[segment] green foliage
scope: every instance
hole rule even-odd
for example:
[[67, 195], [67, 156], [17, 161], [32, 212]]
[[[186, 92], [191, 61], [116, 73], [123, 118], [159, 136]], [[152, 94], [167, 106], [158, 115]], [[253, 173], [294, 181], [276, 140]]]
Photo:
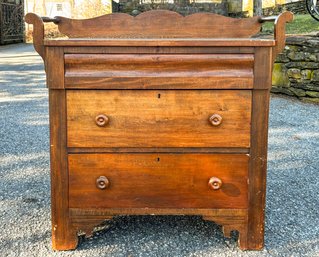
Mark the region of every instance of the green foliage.
[[[304, 34], [314, 32], [318, 32], [319, 34], [319, 21], [314, 20], [310, 15], [306, 14], [302, 15], [295, 15], [294, 20], [292, 23], [288, 23], [286, 27], [286, 33], [289, 34]], [[273, 33], [273, 23], [266, 22], [263, 26], [263, 33]]]

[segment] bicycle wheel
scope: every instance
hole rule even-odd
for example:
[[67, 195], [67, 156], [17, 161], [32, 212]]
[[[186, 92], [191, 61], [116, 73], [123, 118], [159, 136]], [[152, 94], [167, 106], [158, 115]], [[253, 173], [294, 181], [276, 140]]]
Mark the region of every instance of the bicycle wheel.
[[306, 7], [308, 12], [312, 17], [318, 21], [319, 21], [319, 1], [315, 0], [306, 0]]

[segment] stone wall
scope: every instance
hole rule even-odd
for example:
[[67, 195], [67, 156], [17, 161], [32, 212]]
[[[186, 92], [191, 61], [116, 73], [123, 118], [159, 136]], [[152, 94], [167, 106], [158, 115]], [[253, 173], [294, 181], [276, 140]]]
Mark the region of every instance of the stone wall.
[[[234, 11], [243, 9], [243, 0], [227, 0], [199, 1], [199, 0], [191, 2], [192, 1], [178, 0], [119, 0], [118, 3], [114, 1], [112, 3], [112, 12], [120, 12], [127, 13], [132, 15], [136, 15], [140, 13], [148, 10], [157, 9], [165, 9], [175, 11], [184, 15], [200, 12], [210, 12], [233, 17], [247, 17], [250, 15], [248, 10], [240, 11]], [[263, 8], [263, 15], [266, 16], [276, 15], [286, 10], [291, 11], [296, 14], [299, 13], [307, 13], [307, 12], [304, 0], [298, 1], [294, 0], [294, 1], [282, 5], [278, 5], [278, 4], [273, 7]], [[253, 8], [252, 1], [251, 1], [250, 5], [246, 6], [248, 8]]]
[[227, 4], [226, 0], [223, 0], [211, 2], [196, 2], [188, 3], [188, 1], [178, 0], [173, 1], [165, 0], [160, 1], [148, 0], [141, 1], [139, 0], [120, 0], [119, 2], [113, 10], [113, 12], [121, 12], [130, 14], [135, 16], [142, 12], [154, 9], [164, 9], [174, 11], [179, 13], [183, 15], [188, 15], [193, 13], [204, 12], [210, 12], [219, 14], [227, 16], [228, 12]]
[[[275, 6], [271, 7], [263, 8], [263, 16], [268, 16], [277, 15], [285, 11], [290, 11], [294, 13], [295, 14], [306, 14], [308, 13], [306, 7], [305, 0], [300, 0], [302, 1], [294, 1], [284, 4], [276, 4]], [[252, 15], [252, 11], [242, 10], [244, 11], [233, 11], [243, 9], [243, 7], [239, 5], [242, 3], [242, 0], [230, 0], [232, 1], [228, 1], [228, 8], [229, 16], [234, 17], [238, 17], [242, 18], [244, 17], [248, 17]]]
[[295, 1], [293, 2], [288, 3], [281, 5], [277, 5], [273, 7], [265, 8], [263, 10], [263, 15], [266, 16], [278, 15], [284, 11], [290, 11], [294, 13], [295, 14], [306, 14], [307, 12], [305, 1]]
[[319, 37], [317, 36], [296, 36], [287, 38], [286, 46], [284, 52], [278, 56], [274, 65], [272, 83], [273, 85], [272, 92], [277, 93], [281, 93], [297, 97], [303, 100], [319, 103]]

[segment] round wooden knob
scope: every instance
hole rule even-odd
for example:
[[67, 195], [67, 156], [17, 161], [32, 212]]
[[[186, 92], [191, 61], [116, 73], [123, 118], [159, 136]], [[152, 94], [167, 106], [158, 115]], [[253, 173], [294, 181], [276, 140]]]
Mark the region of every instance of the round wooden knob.
[[209, 180], [208, 185], [211, 189], [216, 190], [220, 189], [222, 185], [222, 183], [221, 179], [220, 179], [216, 177], [211, 177]]
[[222, 117], [218, 114], [213, 114], [209, 119], [210, 123], [214, 126], [217, 126], [221, 124], [222, 122]]
[[109, 119], [106, 115], [102, 114], [101, 114], [97, 116], [96, 115], [95, 122], [96, 120], [96, 125], [100, 127], [103, 127], [107, 125], [109, 121]]
[[102, 189], [102, 190], [107, 188], [108, 186], [109, 188], [110, 183], [108, 179], [109, 178], [107, 178], [104, 176], [100, 176], [100, 177], [96, 179], [96, 184], [97, 188]]

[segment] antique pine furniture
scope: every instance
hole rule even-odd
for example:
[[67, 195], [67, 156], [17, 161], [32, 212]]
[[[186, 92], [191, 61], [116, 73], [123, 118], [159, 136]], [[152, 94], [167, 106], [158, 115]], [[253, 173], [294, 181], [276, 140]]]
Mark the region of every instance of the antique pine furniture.
[[[44, 60], [49, 90], [52, 212], [52, 234], [53, 248], [59, 250], [75, 249], [78, 242], [77, 232], [82, 231], [90, 235], [95, 226], [115, 215], [198, 215], [222, 225], [225, 236], [229, 236], [232, 230], [239, 230], [239, 244], [241, 249], [259, 249], [263, 248], [269, 93], [271, 85], [272, 64], [276, 55], [285, 47], [285, 23], [291, 21], [293, 17], [289, 11], [277, 17], [237, 19], [206, 13], [199, 13], [184, 17], [174, 12], [160, 10], [145, 12], [135, 17], [118, 13], [85, 20], [74, 20], [62, 17], [48, 18], [29, 13], [24, 20], [34, 25], [34, 47]], [[55, 40], [44, 40], [44, 22], [54, 22], [68, 38]], [[265, 39], [251, 37], [259, 32], [263, 21], [274, 21], [275, 38]]]

